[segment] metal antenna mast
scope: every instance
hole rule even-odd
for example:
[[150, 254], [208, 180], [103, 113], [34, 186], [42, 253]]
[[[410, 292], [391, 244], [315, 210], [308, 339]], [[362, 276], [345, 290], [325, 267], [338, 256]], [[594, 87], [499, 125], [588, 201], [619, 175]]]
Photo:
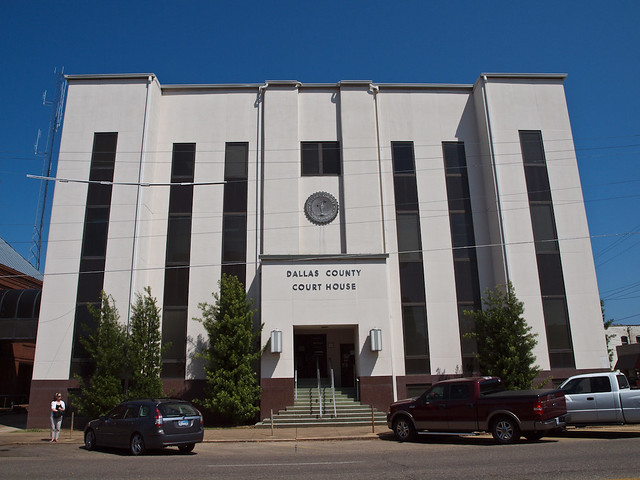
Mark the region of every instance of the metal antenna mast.
[[[46, 149], [43, 153], [38, 151], [38, 144], [41, 134], [39, 129], [35, 146], [35, 155], [43, 157], [43, 164], [42, 175], [50, 178], [53, 167], [53, 152], [56, 134], [62, 122], [65, 92], [66, 85], [62, 68], [60, 71], [54, 70], [56, 77], [56, 85], [54, 93], [53, 100], [47, 100], [46, 96], [47, 94], [46, 89], [43, 95], [43, 105], [52, 107], [52, 111], [49, 123]], [[41, 180], [38, 204], [32, 237], [32, 244], [30, 252], [29, 260], [36, 269], [40, 270], [42, 240], [43, 229], [48, 197], [48, 180]]]

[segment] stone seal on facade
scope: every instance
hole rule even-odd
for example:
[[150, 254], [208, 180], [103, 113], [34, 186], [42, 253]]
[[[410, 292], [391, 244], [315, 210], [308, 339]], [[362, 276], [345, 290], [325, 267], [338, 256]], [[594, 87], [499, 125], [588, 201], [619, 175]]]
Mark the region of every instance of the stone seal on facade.
[[306, 201], [304, 207], [305, 213], [308, 219], [313, 223], [319, 225], [328, 224], [336, 218], [339, 207], [338, 203], [334, 196], [326, 192], [317, 192], [310, 195]]

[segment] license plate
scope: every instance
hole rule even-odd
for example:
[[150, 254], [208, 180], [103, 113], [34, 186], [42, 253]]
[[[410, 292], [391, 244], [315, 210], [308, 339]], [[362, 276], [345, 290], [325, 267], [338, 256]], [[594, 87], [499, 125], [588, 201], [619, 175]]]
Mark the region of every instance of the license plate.
[[189, 426], [189, 420], [181, 420], [179, 421], [178, 422], [178, 426], [181, 427], [185, 427]]

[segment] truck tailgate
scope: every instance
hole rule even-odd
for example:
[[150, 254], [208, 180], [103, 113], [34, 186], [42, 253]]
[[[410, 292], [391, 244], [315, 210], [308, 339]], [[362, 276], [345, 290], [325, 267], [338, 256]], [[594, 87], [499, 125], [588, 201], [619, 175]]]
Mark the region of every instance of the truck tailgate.
[[552, 390], [538, 396], [541, 408], [541, 420], [548, 420], [563, 415], [567, 413], [565, 396], [563, 390]]

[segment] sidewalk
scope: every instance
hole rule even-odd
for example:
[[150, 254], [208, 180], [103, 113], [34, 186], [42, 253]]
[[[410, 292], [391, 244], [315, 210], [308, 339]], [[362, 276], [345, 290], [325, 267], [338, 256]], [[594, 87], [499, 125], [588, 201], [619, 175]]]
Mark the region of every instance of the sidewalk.
[[[371, 426], [365, 427], [315, 427], [293, 428], [276, 428], [275, 430], [249, 427], [218, 428], [205, 428], [204, 443], [247, 442], [275, 442], [298, 441], [347, 440], [378, 439], [380, 434], [391, 433], [385, 426], [376, 426], [374, 433]], [[50, 434], [48, 429], [28, 430], [0, 424], [0, 446], [47, 443], [50, 439]], [[82, 431], [71, 431], [63, 427], [59, 439], [59, 443], [68, 443], [82, 445], [84, 441]]]
[[[376, 426], [372, 433], [372, 426], [362, 427], [315, 427], [267, 429], [249, 427], [217, 428], [205, 428], [204, 443], [253, 442], [277, 442], [300, 441], [373, 440], [382, 437], [392, 436], [392, 432], [384, 426]], [[640, 424], [630, 425], [594, 426], [584, 427], [568, 427], [567, 431], [558, 436], [568, 438], [623, 438], [640, 437]], [[7, 425], [0, 424], [0, 446], [48, 443], [50, 437], [49, 430], [45, 429], [33, 430]], [[83, 445], [83, 431], [73, 431], [63, 428], [58, 442]]]

